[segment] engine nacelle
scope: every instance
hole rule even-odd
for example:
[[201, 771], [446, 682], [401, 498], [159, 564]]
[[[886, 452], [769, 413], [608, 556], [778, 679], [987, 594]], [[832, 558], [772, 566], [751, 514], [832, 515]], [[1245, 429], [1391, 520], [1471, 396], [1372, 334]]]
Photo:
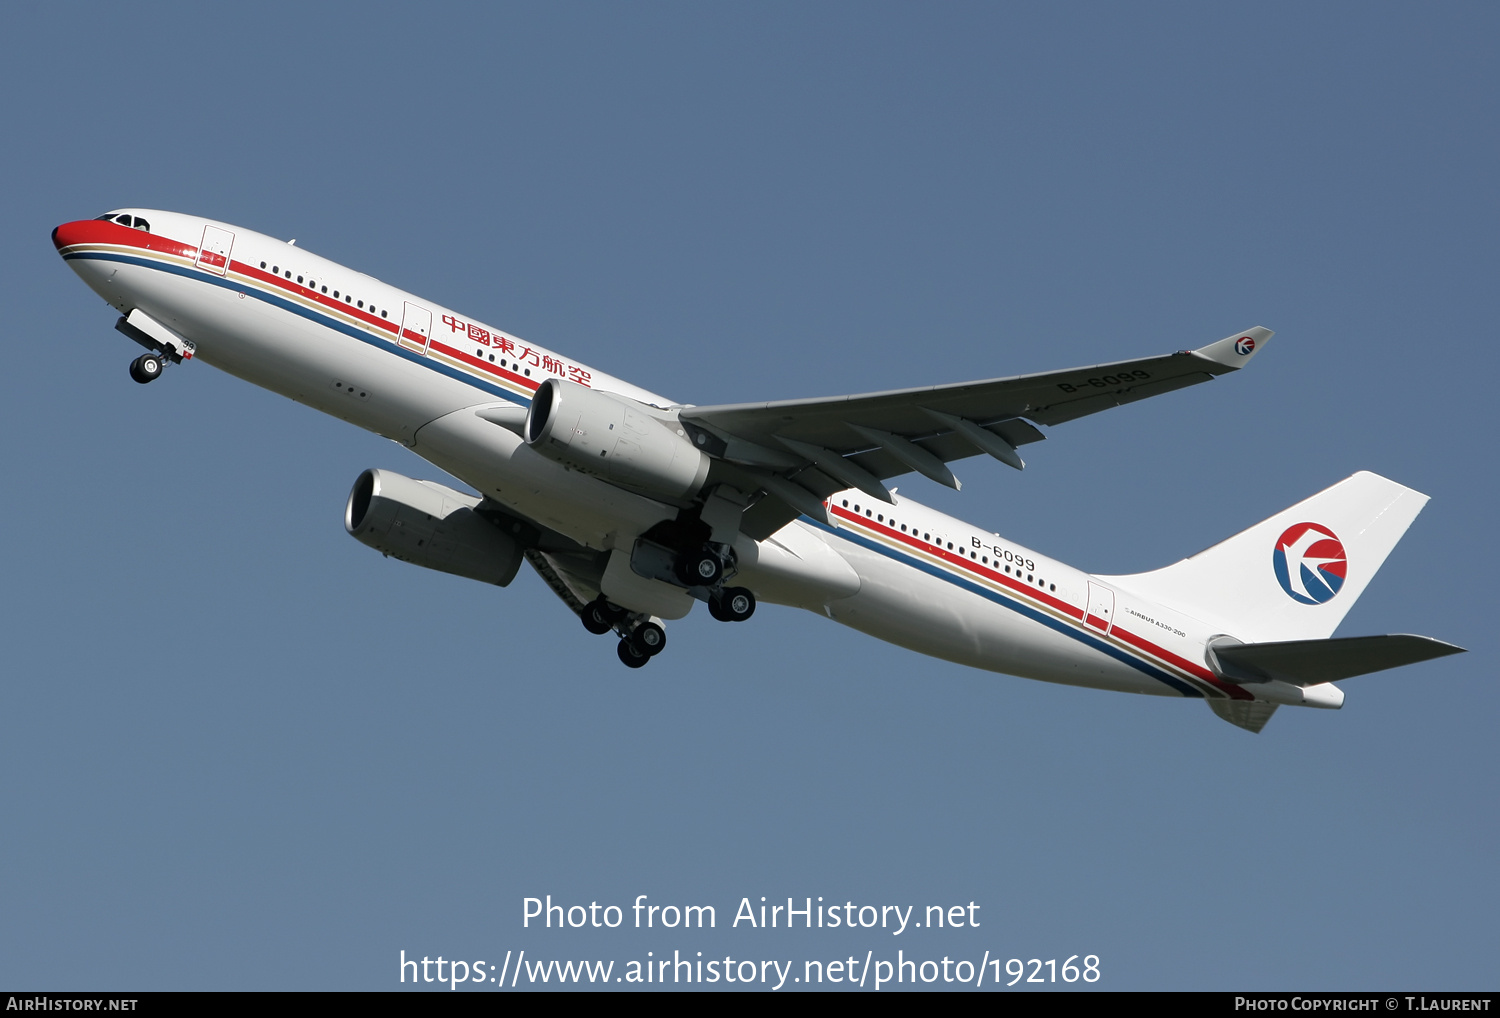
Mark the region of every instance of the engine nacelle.
[[482, 500], [429, 481], [418, 481], [390, 471], [373, 469], [362, 472], [350, 492], [345, 513], [345, 529], [359, 541], [387, 555], [421, 566], [501, 586], [507, 586], [515, 576], [522, 559], [522, 548], [515, 540], [473, 511]]
[[695, 446], [678, 421], [637, 401], [555, 378], [543, 382], [534, 395], [522, 435], [527, 444], [549, 458], [643, 494], [672, 499], [689, 498], [701, 489], [709, 472], [710, 458]]

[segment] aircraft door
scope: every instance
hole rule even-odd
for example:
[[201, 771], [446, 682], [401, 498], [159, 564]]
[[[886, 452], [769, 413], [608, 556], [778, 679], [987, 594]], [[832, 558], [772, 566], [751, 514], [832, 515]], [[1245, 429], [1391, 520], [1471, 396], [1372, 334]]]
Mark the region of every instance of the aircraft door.
[[399, 335], [399, 345], [426, 355], [430, 341], [432, 325], [432, 315], [431, 311], [409, 302], [403, 302], [403, 316]]
[[1090, 581], [1088, 585], [1089, 595], [1088, 609], [1086, 619], [1087, 624], [1108, 634], [1112, 628], [1115, 597], [1113, 590]]
[[222, 276], [226, 275], [229, 266], [234, 237], [233, 233], [211, 226], [205, 226], [202, 240], [196, 261], [196, 267]]

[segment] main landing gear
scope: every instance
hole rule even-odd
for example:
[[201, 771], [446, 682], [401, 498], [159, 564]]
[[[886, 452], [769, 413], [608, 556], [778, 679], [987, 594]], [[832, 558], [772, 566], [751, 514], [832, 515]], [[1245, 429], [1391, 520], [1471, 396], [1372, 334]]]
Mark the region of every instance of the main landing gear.
[[152, 381], [161, 376], [164, 368], [164, 359], [156, 353], [148, 353], [142, 355], [131, 362], [129, 369], [130, 377], [138, 383], [144, 384]]
[[[616, 655], [629, 668], [641, 668], [666, 647], [667, 637], [663, 627], [650, 619], [614, 604], [601, 595], [580, 610], [580, 620], [587, 631], [595, 635], [603, 635], [613, 630], [620, 634]], [[746, 588], [732, 587], [723, 589], [707, 599], [710, 613], [718, 621], [733, 622], [744, 621], [753, 615], [756, 604], [754, 594]]]
[[756, 605], [754, 594], [746, 588], [729, 587], [709, 597], [708, 606], [711, 616], [721, 622], [738, 622], [747, 620], [753, 615]]
[[706, 546], [699, 551], [681, 555], [676, 562], [675, 571], [678, 579], [688, 588], [699, 586], [712, 588], [723, 578], [724, 566], [722, 558]]
[[653, 657], [664, 649], [666, 644], [666, 635], [662, 626], [650, 621], [643, 621], [619, 641], [616, 654], [627, 667], [636, 668], [642, 667]]
[[580, 616], [583, 625], [591, 634], [602, 635], [615, 629], [620, 635], [617, 652], [622, 663], [632, 668], [642, 667], [666, 647], [666, 633], [662, 626], [646, 617], [634, 614], [601, 596], [581, 609]]

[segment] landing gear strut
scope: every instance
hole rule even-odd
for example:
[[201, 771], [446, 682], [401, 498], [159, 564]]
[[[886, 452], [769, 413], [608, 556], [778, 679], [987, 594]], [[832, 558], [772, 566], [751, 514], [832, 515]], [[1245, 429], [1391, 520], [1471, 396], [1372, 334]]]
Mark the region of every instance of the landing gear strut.
[[138, 383], [144, 384], [154, 380], [162, 374], [164, 364], [162, 358], [153, 352], [142, 355], [131, 362], [129, 370], [130, 377]]

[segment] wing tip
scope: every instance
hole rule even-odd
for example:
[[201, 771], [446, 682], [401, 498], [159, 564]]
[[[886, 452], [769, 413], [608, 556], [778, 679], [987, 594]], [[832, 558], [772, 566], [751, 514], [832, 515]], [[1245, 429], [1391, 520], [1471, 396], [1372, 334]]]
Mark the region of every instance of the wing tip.
[[1256, 326], [1192, 351], [1193, 355], [1212, 362], [1230, 370], [1236, 370], [1246, 365], [1274, 334], [1272, 330], [1260, 326]]

